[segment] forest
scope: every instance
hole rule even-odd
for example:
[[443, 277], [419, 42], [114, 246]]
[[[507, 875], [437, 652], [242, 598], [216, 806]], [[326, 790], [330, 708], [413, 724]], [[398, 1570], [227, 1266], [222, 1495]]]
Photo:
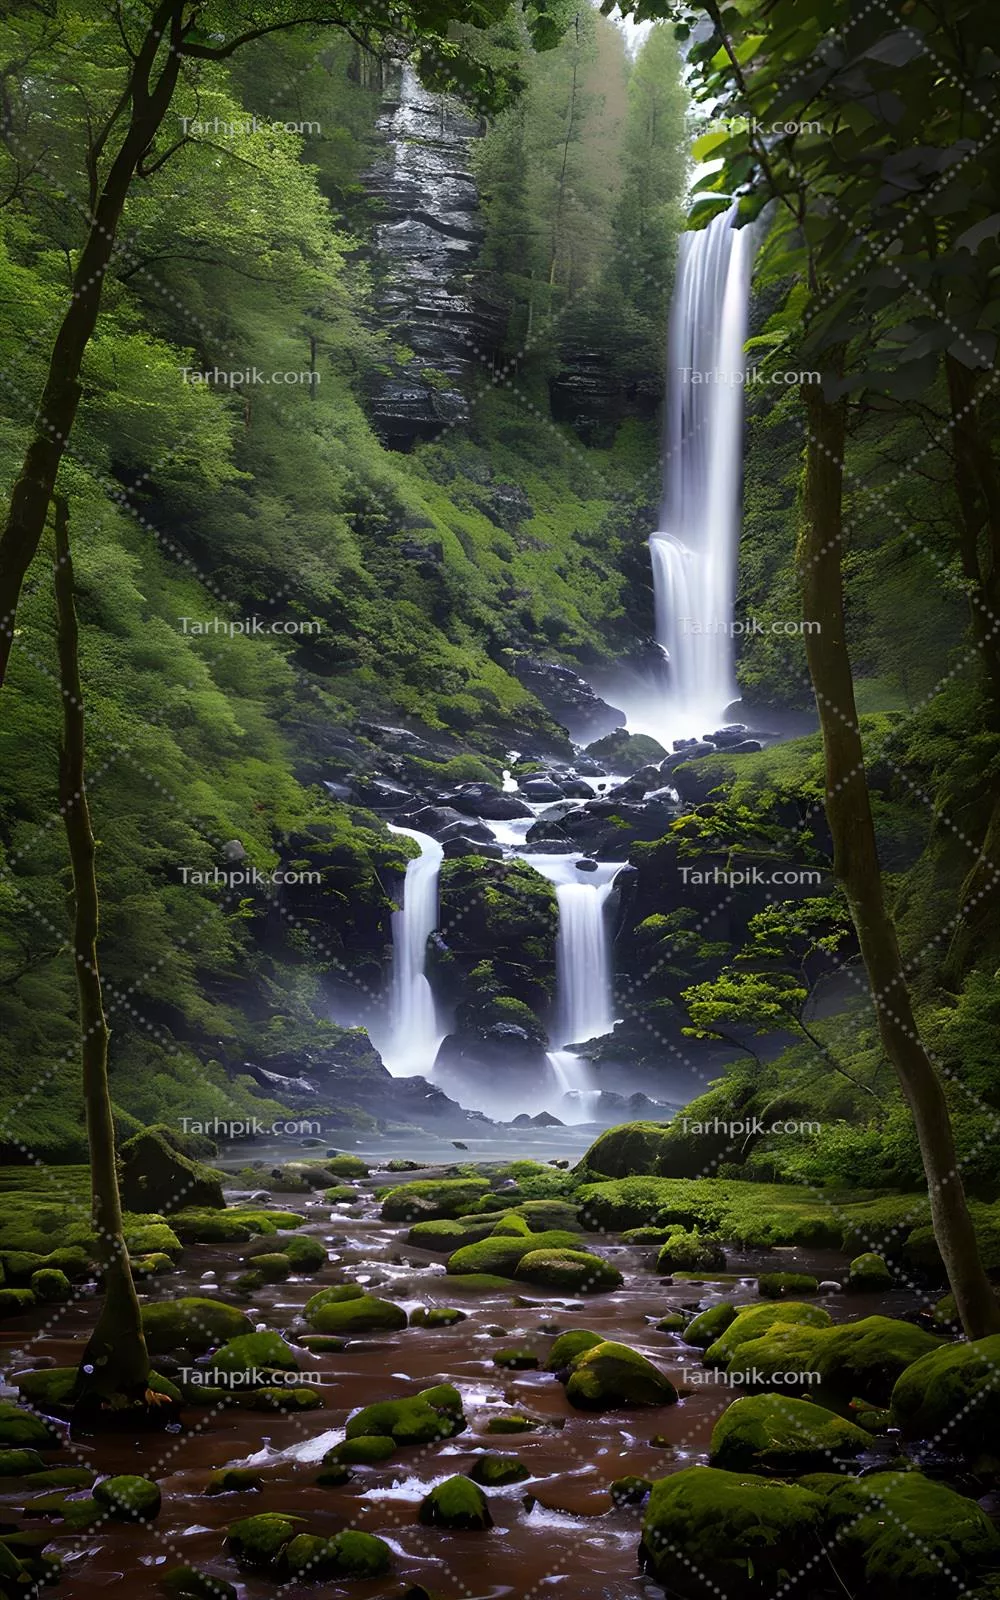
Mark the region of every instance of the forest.
[[7, 0], [0, 31], [0, 1600], [123, 1587], [188, 1600], [533, 1600], [548, 1590], [577, 1600], [1000, 1599], [1000, 988], [1000, 493], [995, 366], [1000, 313], [1000, 57], [986, 0], [408, 0], [391, 7], [354, 0]]

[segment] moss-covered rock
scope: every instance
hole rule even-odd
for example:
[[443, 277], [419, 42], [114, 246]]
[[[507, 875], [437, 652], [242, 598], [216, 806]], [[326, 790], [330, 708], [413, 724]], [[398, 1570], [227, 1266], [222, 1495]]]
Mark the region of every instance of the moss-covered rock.
[[737, 1472], [751, 1472], [786, 1477], [835, 1468], [839, 1462], [852, 1460], [871, 1446], [871, 1437], [859, 1427], [817, 1404], [774, 1393], [744, 1396], [730, 1405], [717, 1422], [711, 1438], [710, 1465]]
[[322, 1269], [329, 1262], [326, 1248], [320, 1240], [310, 1235], [300, 1235], [281, 1240], [281, 1253], [290, 1261], [293, 1271], [297, 1274], [310, 1274]]
[[459, 1322], [467, 1319], [467, 1313], [457, 1308], [436, 1306], [437, 1307], [417, 1307], [410, 1313], [409, 1322], [411, 1326], [435, 1328], [452, 1326]]
[[684, 1330], [688, 1319], [683, 1312], [675, 1311], [667, 1313], [656, 1322], [655, 1326], [657, 1331], [671, 1333], [680, 1332]]
[[892, 1273], [883, 1258], [875, 1252], [865, 1252], [853, 1259], [850, 1263], [845, 1288], [854, 1291], [878, 1291], [891, 1287], [893, 1280]]
[[36, 1305], [36, 1296], [30, 1287], [5, 1287], [0, 1289], [0, 1318], [14, 1317], [25, 1314]]
[[[45, 1419], [8, 1400], [0, 1400], [0, 1447], [39, 1449], [51, 1449], [60, 1443], [60, 1437]], [[29, 1374], [18, 1376], [19, 1387], [33, 1405], [37, 1403], [26, 1390], [23, 1380]]]
[[294, 1229], [303, 1225], [304, 1217], [292, 1212], [241, 1208], [218, 1212], [203, 1208], [189, 1208], [172, 1215], [172, 1225], [181, 1243], [244, 1243], [259, 1235], [274, 1235], [281, 1229]]
[[880, 1316], [872, 1316], [855, 1323], [844, 1323], [826, 1330], [819, 1341], [819, 1364], [824, 1384], [845, 1398], [857, 1395], [874, 1403], [888, 1403], [897, 1379], [906, 1368], [930, 1352], [941, 1348], [941, 1340], [907, 1322]]
[[161, 1251], [156, 1251], [129, 1258], [132, 1272], [134, 1278], [156, 1277], [165, 1275], [175, 1270], [175, 1263], [171, 1256]]
[[315, 1410], [323, 1406], [323, 1396], [317, 1388], [303, 1384], [294, 1386], [283, 1384], [275, 1387], [266, 1385], [241, 1391], [236, 1396], [235, 1403], [241, 1409], [259, 1411], [277, 1412], [283, 1414]]
[[264, 1284], [281, 1282], [290, 1277], [293, 1269], [291, 1259], [283, 1253], [270, 1251], [260, 1253], [252, 1258], [251, 1270], [244, 1278], [254, 1280], [244, 1285], [247, 1287], [258, 1287]]
[[704, 1600], [706, 1587], [730, 1600], [754, 1600], [775, 1594], [785, 1574], [798, 1572], [820, 1546], [823, 1523], [823, 1499], [802, 1486], [695, 1465], [654, 1482], [643, 1523], [639, 1562], [657, 1579], [686, 1600]]
[[621, 1287], [623, 1280], [618, 1269], [592, 1253], [573, 1249], [550, 1249], [532, 1249], [518, 1261], [515, 1271], [516, 1278], [548, 1287], [570, 1294], [606, 1292]]
[[323, 1466], [328, 1467], [344, 1465], [374, 1465], [386, 1460], [395, 1454], [397, 1446], [391, 1435], [362, 1434], [346, 1439], [327, 1451], [323, 1458]]
[[623, 1406], [667, 1405], [677, 1401], [677, 1392], [667, 1376], [643, 1356], [626, 1345], [610, 1341], [603, 1341], [585, 1351], [574, 1360], [566, 1388], [567, 1400], [579, 1410], [608, 1410]]
[[363, 1408], [349, 1418], [346, 1427], [346, 1439], [367, 1435], [388, 1435], [398, 1444], [421, 1444], [451, 1437], [463, 1430], [466, 1425], [460, 1392], [451, 1385], [441, 1384], [421, 1391], [409, 1398], [374, 1403]]
[[281, 1556], [281, 1568], [293, 1576], [310, 1579], [333, 1578], [361, 1580], [371, 1580], [386, 1575], [392, 1568], [391, 1548], [380, 1538], [357, 1530], [345, 1530], [331, 1537], [301, 1533], [295, 1535], [284, 1547]]
[[249, 1468], [227, 1467], [211, 1471], [205, 1490], [206, 1494], [212, 1496], [233, 1493], [258, 1492], [263, 1489], [264, 1480], [259, 1473]]
[[609, 1490], [613, 1503], [618, 1507], [632, 1507], [641, 1505], [651, 1492], [653, 1481], [636, 1475], [629, 1475], [613, 1480], [609, 1486]]
[[384, 1220], [398, 1222], [451, 1218], [458, 1218], [468, 1211], [472, 1205], [490, 1190], [487, 1179], [473, 1178], [452, 1179], [418, 1180], [392, 1188], [383, 1198], [381, 1212]]
[[369, 1176], [369, 1168], [363, 1159], [352, 1153], [345, 1152], [326, 1157], [323, 1162], [323, 1167], [336, 1177], [352, 1179], [363, 1178]]
[[45, 1470], [45, 1462], [35, 1449], [19, 1448], [0, 1448], [0, 1477], [23, 1476]]
[[524, 1413], [511, 1411], [490, 1417], [485, 1428], [486, 1434], [515, 1434], [534, 1431], [544, 1427], [547, 1423], [544, 1418], [531, 1416]]
[[668, 1274], [677, 1269], [687, 1270], [724, 1268], [726, 1263], [725, 1253], [721, 1242], [713, 1236], [702, 1234], [696, 1229], [691, 1231], [676, 1229], [668, 1238], [659, 1251], [656, 1266], [657, 1273]]
[[172, 1568], [163, 1573], [159, 1581], [164, 1591], [176, 1600], [237, 1600], [237, 1589], [230, 1583], [212, 1574], [204, 1573], [188, 1565], [180, 1565]]
[[340, 1184], [327, 1188], [324, 1194], [324, 1199], [327, 1204], [334, 1205], [342, 1203], [351, 1203], [360, 1198], [360, 1191], [349, 1185]]
[[547, 1371], [558, 1373], [569, 1370], [576, 1358], [603, 1342], [601, 1336], [590, 1330], [576, 1329], [567, 1331], [556, 1338], [549, 1352], [546, 1364]]
[[407, 1313], [394, 1303], [366, 1293], [359, 1285], [338, 1285], [321, 1291], [307, 1302], [304, 1314], [311, 1327], [318, 1333], [345, 1335], [362, 1332], [389, 1331], [407, 1327]]
[[339, 1488], [351, 1481], [355, 1475], [352, 1467], [345, 1462], [338, 1462], [322, 1467], [315, 1480], [318, 1487], [325, 1488]]
[[121, 1147], [121, 1190], [123, 1204], [128, 1211], [142, 1213], [154, 1212], [168, 1215], [192, 1207], [223, 1210], [225, 1206], [221, 1181], [216, 1173], [173, 1148], [159, 1131], [150, 1127], [128, 1139]]
[[622, 1236], [624, 1241], [630, 1244], [651, 1246], [664, 1244], [677, 1230], [676, 1225], [668, 1226], [643, 1226], [626, 1229]]
[[483, 1219], [465, 1217], [458, 1219], [443, 1219], [418, 1222], [407, 1233], [407, 1243], [420, 1248], [449, 1254], [465, 1246], [489, 1237], [495, 1225], [491, 1216]]
[[176, 1300], [150, 1303], [142, 1308], [142, 1322], [148, 1350], [153, 1355], [185, 1350], [200, 1353], [253, 1331], [252, 1323], [239, 1309], [217, 1300], [199, 1297], [182, 1297]]
[[530, 1477], [529, 1469], [514, 1455], [488, 1452], [480, 1456], [470, 1470], [469, 1476], [473, 1482], [488, 1487], [501, 1487], [524, 1480]]
[[457, 1530], [486, 1530], [493, 1526], [493, 1521], [486, 1496], [478, 1484], [464, 1475], [458, 1474], [435, 1486], [424, 1498], [419, 1509], [419, 1520], [422, 1524]]
[[252, 1569], [263, 1570], [276, 1568], [283, 1551], [300, 1529], [303, 1519], [276, 1512], [258, 1514], [231, 1524], [227, 1534], [227, 1544], [239, 1564]]
[[580, 1241], [576, 1234], [556, 1230], [520, 1236], [495, 1235], [458, 1249], [448, 1258], [446, 1271], [452, 1275], [483, 1274], [505, 1277], [515, 1274], [519, 1264], [526, 1255], [541, 1251], [577, 1251]]
[[450, 1292], [460, 1291], [464, 1294], [491, 1294], [506, 1291], [512, 1294], [518, 1291], [520, 1286], [510, 1277], [493, 1273], [479, 1272], [463, 1272], [460, 1276], [460, 1280]]
[[685, 1342], [704, 1349], [716, 1342], [735, 1320], [738, 1314], [737, 1307], [730, 1302], [722, 1301], [699, 1313], [687, 1326], [684, 1334]]
[[795, 1302], [782, 1302], [771, 1305], [757, 1305], [737, 1309], [737, 1315], [729, 1320], [719, 1337], [706, 1348], [705, 1360], [707, 1365], [722, 1365], [729, 1361], [742, 1344], [758, 1339], [775, 1325], [800, 1324], [809, 1327], [828, 1327], [833, 1323], [829, 1313], [821, 1307]]
[[73, 1289], [69, 1279], [62, 1271], [56, 1268], [41, 1268], [31, 1275], [30, 1290], [39, 1302], [53, 1303], [65, 1302], [73, 1297]]
[[511, 1370], [527, 1370], [536, 1369], [539, 1365], [539, 1358], [536, 1352], [523, 1347], [508, 1347], [496, 1352], [493, 1357], [494, 1365]]
[[819, 1286], [818, 1278], [810, 1274], [791, 1272], [771, 1272], [760, 1275], [757, 1280], [758, 1293], [762, 1298], [773, 1299], [780, 1299], [801, 1294], [814, 1294], [818, 1292]]
[[72, 1489], [91, 1488], [96, 1474], [86, 1467], [48, 1467], [26, 1474], [25, 1483], [32, 1488], [45, 1489]]
[[314, 1353], [340, 1353], [348, 1347], [349, 1341], [344, 1337], [331, 1335], [305, 1334], [297, 1340], [303, 1347]]
[[491, 1235], [503, 1237], [529, 1237], [532, 1231], [528, 1224], [527, 1220], [516, 1212], [510, 1212], [501, 1216], [491, 1230]]
[[978, 1452], [986, 1440], [994, 1440], [1000, 1427], [1000, 1386], [996, 1380], [1000, 1361], [1000, 1335], [993, 1335], [981, 1340], [942, 1345], [928, 1352], [904, 1369], [892, 1390], [890, 1405], [893, 1420], [906, 1437], [937, 1439], [945, 1446], [963, 1447]]
[[958, 1589], [1000, 1562], [1000, 1537], [987, 1514], [974, 1501], [915, 1471], [877, 1473], [863, 1478], [824, 1479], [826, 1537], [835, 1542], [847, 1582], [867, 1596], [893, 1600], [937, 1600], [947, 1589]]
[[267, 1382], [267, 1376], [274, 1372], [298, 1371], [300, 1363], [289, 1345], [276, 1333], [266, 1330], [239, 1336], [219, 1348], [212, 1357], [212, 1366], [218, 1371], [233, 1374], [249, 1375], [254, 1373], [263, 1375], [258, 1381]]
[[107, 1511], [112, 1520], [129, 1521], [149, 1521], [156, 1517], [161, 1509], [162, 1497], [158, 1485], [146, 1477], [125, 1474], [110, 1477], [98, 1482], [93, 1489], [93, 1499]]

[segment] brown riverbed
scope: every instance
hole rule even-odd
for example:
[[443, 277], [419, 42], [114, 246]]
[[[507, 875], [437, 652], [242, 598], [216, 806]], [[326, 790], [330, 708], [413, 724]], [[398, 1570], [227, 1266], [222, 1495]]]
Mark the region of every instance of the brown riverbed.
[[[143, 1473], [157, 1479], [164, 1509], [148, 1529], [110, 1523], [73, 1535], [57, 1520], [31, 1519], [31, 1500], [44, 1491], [0, 1492], [0, 1514], [27, 1527], [48, 1527], [65, 1567], [60, 1593], [87, 1600], [113, 1585], [122, 1598], [155, 1594], [157, 1573], [185, 1562], [237, 1585], [242, 1600], [317, 1595], [373, 1600], [419, 1583], [447, 1598], [619, 1600], [663, 1593], [637, 1573], [640, 1513], [611, 1503], [609, 1484], [627, 1474], [656, 1477], [706, 1458], [712, 1426], [735, 1392], [714, 1383], [690, 1391], [675, 1406], [596, 1415], [572, 1410], [556, 1377], [541, 1371], [508, 1372], [493, 1365], [493, 1352], [513, 1343], [536, 1350], [543, 1363], [554, 1332], [582, 1326], [631, 1345], [658, 1363], [682, 1389], [685, 1369], [700, 1368], [700, 1354], [652, 1325], [674, 1307], [756, 1299], [755, 1275], [774, 1267], [829, 1275], [845, 1262], [833, 1252], [801, 1249], [731, 1255], [728, 1270], [747, 1275], [739, 1284], [666, 1283], [651, 1272], [656, 1252], [623, 1245], [612, 1235], [598, 1245], [625, 1275], [621, 1291], [576, 1301], [548, 1292], [474, 1294], [443, 1272], [443, 1258], [405, 1245], [405, 1227], [382, 1224], [372, 1199], [345, 1210], [295, 1196], [275, 1196], [275, 1203], [307, 1215], [306, 1231], [326, 1241], [331, 1263], [321, 1271], [257, 1291], [247, 1309], [252, 1318], [294, 1340], [306, 1330], [300, 1308], [320, 1286], [344, 1279], [362, 1281], [406, 1306], [459, 1305], [470, 1318], [448, 1329], [413, 1329], [355, 1340], [340, 1354], [301, 1353], [302, 1369], [319, 1374], [325, 1407], [296, 1415], [188, 1409], [177, 1432], [67, 1442], [58, 1463], [86, 1465], [102, 1473]], [[266, 1509], [306, 1517], [310, 1531], [331, 1535], [349, 1526], [380, 1535], [394, 1550], [397, 1579], [372, 1583], [291, 1583], [237, 1571], [224, 1549], [226, 1524]], [[388, 1464], [357, 1468], [350, 1484], [323, 1490], [314, 1484], [321, 1456], [341, 1438], [348, 1413], [371, 1400], [404, 1396], [438, 1380], [454, 1383], [462, 1392], [469, 1426], [460, 1436], [432, 1446], [403, 1450]], [[469, 1468], [483, 1449], [516, 1453], [532, 1473], [529, 1480], [488, 1493], [495, 1526], [489, 1533], [458, 1533], [419, 1526], [419, 1500], [436, 1481]], [[24, 1319], [3, 1334], [5, 1372], [77, 1362], [93, 1306], [86, 1300]], [[199, 1293], [230, 1299], [241, 1247], [186, 1247], [181, 1270], [142, 1288], [150, 1300]], [[835, 1317], [903, 1313], [913, 1304], [902, 1294], [844, 1297], [818, 1296]], [[211, 1468], [251, 1464], [265, 1477], [264, 1491], [209, 1497], [203, 1491]], [[488, 1419], [509, 1408], [545, 1418], [545, 1426], [528, 1434], [488, 1435]]]

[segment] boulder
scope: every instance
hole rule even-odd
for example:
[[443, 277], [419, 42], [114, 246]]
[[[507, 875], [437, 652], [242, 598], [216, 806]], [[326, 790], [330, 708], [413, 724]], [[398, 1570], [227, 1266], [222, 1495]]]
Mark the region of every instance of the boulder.
[[711, 1437], [710, 1465], [734, 1472], [751, 1472], [790, 1478], [804, 1473], [834, 1470], [840, 1462], [852, 1461], [871, 1446], [871, 1436], [859, 1427], [815, 1403], [776, 1393], [742, 1396], [727, 1408], [716, 1424]]
[[819, 1289], [819, 1282], [813, 1275], [793, 1272], [771, 1272], [760, 1275], [757, 1280], [758, 1294], [763, 1298], [778, 1299], [797, 1294], [816, 1294]]
[[546, 1364], [547, 1371], [558, 1373], [570, 1370], [576, 1359], [587, 1351], [602, 1343], [602, 1337], [589, 1330], [578, 1329], [567, 1331], [556, 1338], [549, 1352]]
[[187, 1208], [225, 1209], [221, 1179], [208, 1168], [172, 1148], [163, 1135], [151, 1128], [128, 1139], [121, 1147], [121, 1194], [124, 1207], [131, 1212], [169, 1215]]
[[419, 1520], [422, 1524], [458, 1530], [479, 1531], [486, 1530], [494, 1525], [487, 1499], [479, 1485], [464, 1475], [458, 1474], [435, 1486], [420, 1504]]
[[324, 1467], [353, 1465], [373, 1465], [378, 1464], [394, 1455], [398, 1446], [390, 1435], [361, 1435], [344, 1440], [326, 1453], [323, 1458]]
[[381, 1211], [382, 1218], [387, 1221], [416, 1222], [420, 1220], [452, 1219], [465, 1215], [489, 1190], [489, 1181], [479, 1178], [419, 1180], [396, 1186], [383, 1197]]
[[659, 1251], [656, 1266], [657, 1273], [668, 1274], [676, 1270], [724, 1269], [726, 1261], [725, 1252], [720, 1240], [711, 1235], [700, 1234], [697, 1229], [690, 1231], [678, 1228], [668, 1238]]
[[239, 1336], [253, 1332], [252, 1324], [246, 1315], [235, 1307], [213, 1299], [198, 1297], [182, 1297], [176, 1300], [150, 1303], [142, 1307], [142, 1323], [149, 1354], [156, 1355], [181, 1350], [202, 1353]]
[[438, 796], [435, 803], [449, 807], [465, 816], [479, 817], [491, 820], [509, 820], [533, 815], [528, 805], [522, 800], [511, 794], [504, 792], [495, 785], [487, 783], [468, 783], [456, 791]]
[[893, 1282], [893, 1276], [883, 1258], [875, 1252], [865, 1252], [850, 1262], [845, 1288], [854, 1291], [878, 1291], [890, 1287]]
[[566, 1386], [567, 1400], [580, 1410], [612, 1410], [620, 1407], [665, 1405], [675, 1403], [678, 1397], [673, 1384], [653, 1363], [626, 1345], [611, 1341], [604, 1341], [584, 1351], [574, 1360]]
[[311, 1328], [318, 1333], [341, 1335], [373, 1331], [390, 1331], [404, 1328], [407, 1324], [407, 1313], [396, 1304], [367, 1293], [358, 1285], [337, 1285], [319, 1292], [306, 1303], [304, 1314]]
[[295, 1577], [313, 1579], [339, 1579], [370, 1580], [386, 1575], [392, 1568], [392, 1553], [388, 1544], [376, 1536], [353, 1529], [347, 1529], [331, 1537], [302, 1533], [295, 1534], [283, 1549], [281, 1555], [281, 1569]]
[[159, 1487], [148, 1478], [127, 1474], [107, 1478], [97, 1483], [93, 1490], [93, 1497], [97, 1504], [106, 1510], [111, 1520], [147, 1522], [155, 1518], [161, 1509], [162, 1499]]
[[388, 1436], [397, 1444], [425, 1444], [452, 1437], [462, 1431], [466, 1425], [460, 1392], [451, 1385], [441, 1384], [421, 1391], [409, 1398], [374, 1403], [364, 1407], [349, 1418], [346, 1427], [346, 1437], [348, 1441], [361, 1436]]
[[536, 1249], [521, 1257], [513, 1273], [516, 1278], [540, 1284], [570, 1294], [601, 1292], [621, 1288], [623, 1280], [621, 1272], [594, 1254], [576, 1249]]
[[739, 1315], [736, 1306], [729, 1302], [723, 1301], [710, 1307], [692, 1320], [685, 1330], [685, 1342], [705, 1349], [716, 1342]]
[[893, 1421], [908, 1438], [931, 1439], [945, 1447], [965, 1448], [977, 1454], [987, 1440], [994, 1440], [1000, 1427], [1000, 1385], [996, 1382], [1000, 1361], [1000, 1335], [993, 1335], [981, 1340], [942, 1345], [925, 1353], [902, 1371], [892, 1390], [890, 1406]]
[[[52, 1449], [60, 1443], [59, 1435], [44, 1419], [8, 1400], [0, 1400], [0, 1447], [39, 1449]], [[22, 1392], [26, 1392], [23, 1384], [19, 1381]], [[35, 1404], [33, 1396], [28, 1396]]]
[[188, 1565], [179, 1565], [166, 1570], [159, 1579], [160, 1585], [175, 1600], [239, 1600], [236, 1587], [213, 1574], [208, 1574]]
[[529, 1469], [514, 1455], [487, 1452], [478, 1457], [470, 1471], [469, 1476], [473, 1482], [488, 1487], [501, 1487], [527, 1479], [530, 1475]]

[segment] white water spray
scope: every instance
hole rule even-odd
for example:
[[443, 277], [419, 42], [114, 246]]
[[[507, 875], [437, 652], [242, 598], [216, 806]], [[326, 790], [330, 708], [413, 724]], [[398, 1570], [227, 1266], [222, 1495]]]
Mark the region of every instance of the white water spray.
[[443, 848], [435, 839], [418, 831], [389, 824], [390, 831], [417, 841], [422, 853], [406, 865], [401, 909], [392, 914], [393, 958], [389, 1016], [389, 1039], [381, 1053], [385, 1064], [395, 1077], [429, 1072], [433, 1066], [441, 1037], [433, 994], [425, 971], [427, 939], [438, 923], [438, 887]]

